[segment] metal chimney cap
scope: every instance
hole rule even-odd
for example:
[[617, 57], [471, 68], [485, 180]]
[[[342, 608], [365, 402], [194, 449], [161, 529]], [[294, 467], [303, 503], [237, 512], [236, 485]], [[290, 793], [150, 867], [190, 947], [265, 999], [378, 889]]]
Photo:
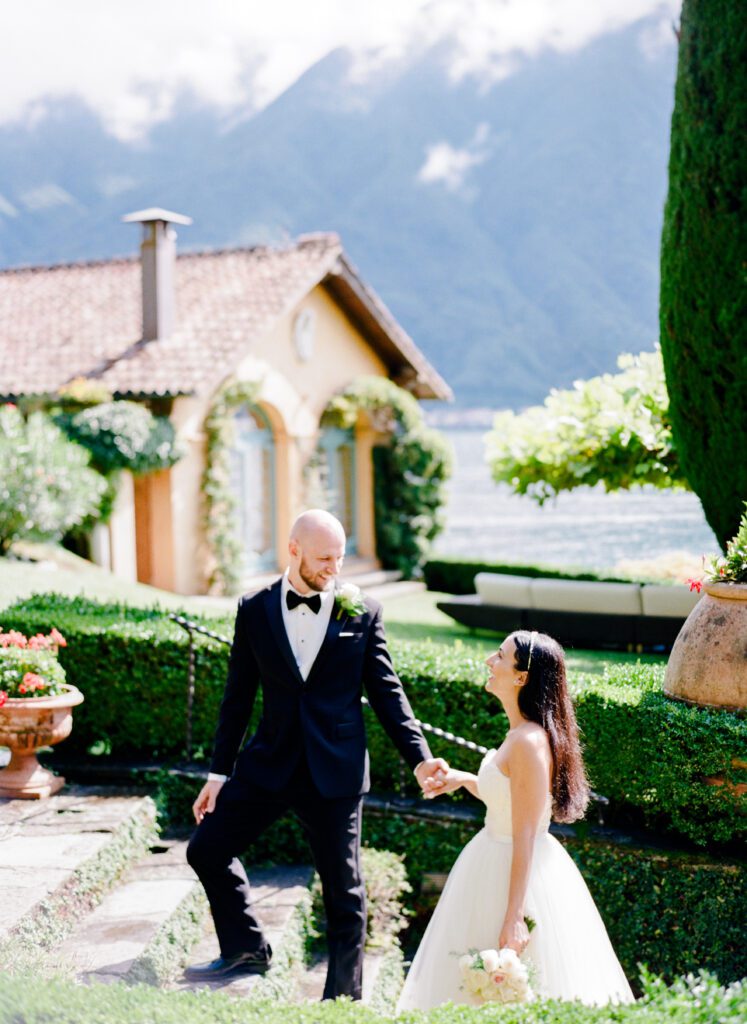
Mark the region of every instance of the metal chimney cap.
[[191, 218], [177, 213], [165, 210], [161, 208], [150, 208], [145, 210], [134, 212], [123, 216], [122, 221], [128, 223], [138, 222], [143, 223], [162, 222], [186, 225], [191, 225], [193, 222]]

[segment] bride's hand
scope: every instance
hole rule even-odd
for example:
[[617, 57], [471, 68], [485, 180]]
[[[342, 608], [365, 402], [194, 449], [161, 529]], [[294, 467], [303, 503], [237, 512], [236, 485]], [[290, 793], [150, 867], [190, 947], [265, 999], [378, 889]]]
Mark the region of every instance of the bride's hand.
[[498, 946], [499, 949], [510, 948], [514, 950], [517, 954], [521, 954], [529, 941], [530, 934], [526, 923], [523, 917], [505, 920], [501, 929]]
[[454, 792], [462, 786], [468, 773], [451, 768], [449, 768], [447, 772], [441, 776], [441, 785], [438, 792], [442, 794]]

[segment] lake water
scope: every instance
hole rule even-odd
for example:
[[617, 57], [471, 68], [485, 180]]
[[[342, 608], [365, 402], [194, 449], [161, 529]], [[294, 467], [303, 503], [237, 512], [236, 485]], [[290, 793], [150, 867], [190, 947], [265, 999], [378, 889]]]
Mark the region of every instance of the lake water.
[[485, 560], [613, 568], [620, 560], [656, 558], [674, 550], [697, 555], [715, 553], [719, 548], [695, 495], [688, 492], [668, 492], [650, 488], [607, 494], [601, 489], [586, 488], [561, 495], [541, 507], [529, 498], [513, 495], [507, 486], [493, 483], [484, 455], [484, 429], [441, 428], [455, 449], [455, 472], [449, 486], [446, 529], [435, 542], [434, 555], [445, 554]]

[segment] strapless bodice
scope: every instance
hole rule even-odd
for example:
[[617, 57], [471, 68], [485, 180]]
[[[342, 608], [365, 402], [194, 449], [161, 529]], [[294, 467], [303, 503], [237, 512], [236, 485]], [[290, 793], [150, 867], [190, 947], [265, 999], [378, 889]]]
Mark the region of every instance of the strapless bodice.
[[[510, 778], [502, 772], [495, 762], [496, 749], [492, 749], [484, 756], [478, 772], [478, 789], [480, 797], [486, 805], [485, 829], [492, 838], [498, 841], [512, 841], [512, 820]], [[552, 795], [548, 792], [542, 818], [537, 831], [538, 836], [547, 833], [551, 821]]]

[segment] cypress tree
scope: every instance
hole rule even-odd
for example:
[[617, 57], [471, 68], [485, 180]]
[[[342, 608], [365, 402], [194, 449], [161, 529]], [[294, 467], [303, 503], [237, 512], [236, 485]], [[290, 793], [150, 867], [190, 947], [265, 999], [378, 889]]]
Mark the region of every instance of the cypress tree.
[[678, 67], [672, 123], [668, 189], [661, 251], [660, 336], [669, 396], [673, 436], [686, 478], [700, 498], [706, 517], [722, 547], [737, 530], [747, 493], [747, 9], [744, 0], [683, 0]]

